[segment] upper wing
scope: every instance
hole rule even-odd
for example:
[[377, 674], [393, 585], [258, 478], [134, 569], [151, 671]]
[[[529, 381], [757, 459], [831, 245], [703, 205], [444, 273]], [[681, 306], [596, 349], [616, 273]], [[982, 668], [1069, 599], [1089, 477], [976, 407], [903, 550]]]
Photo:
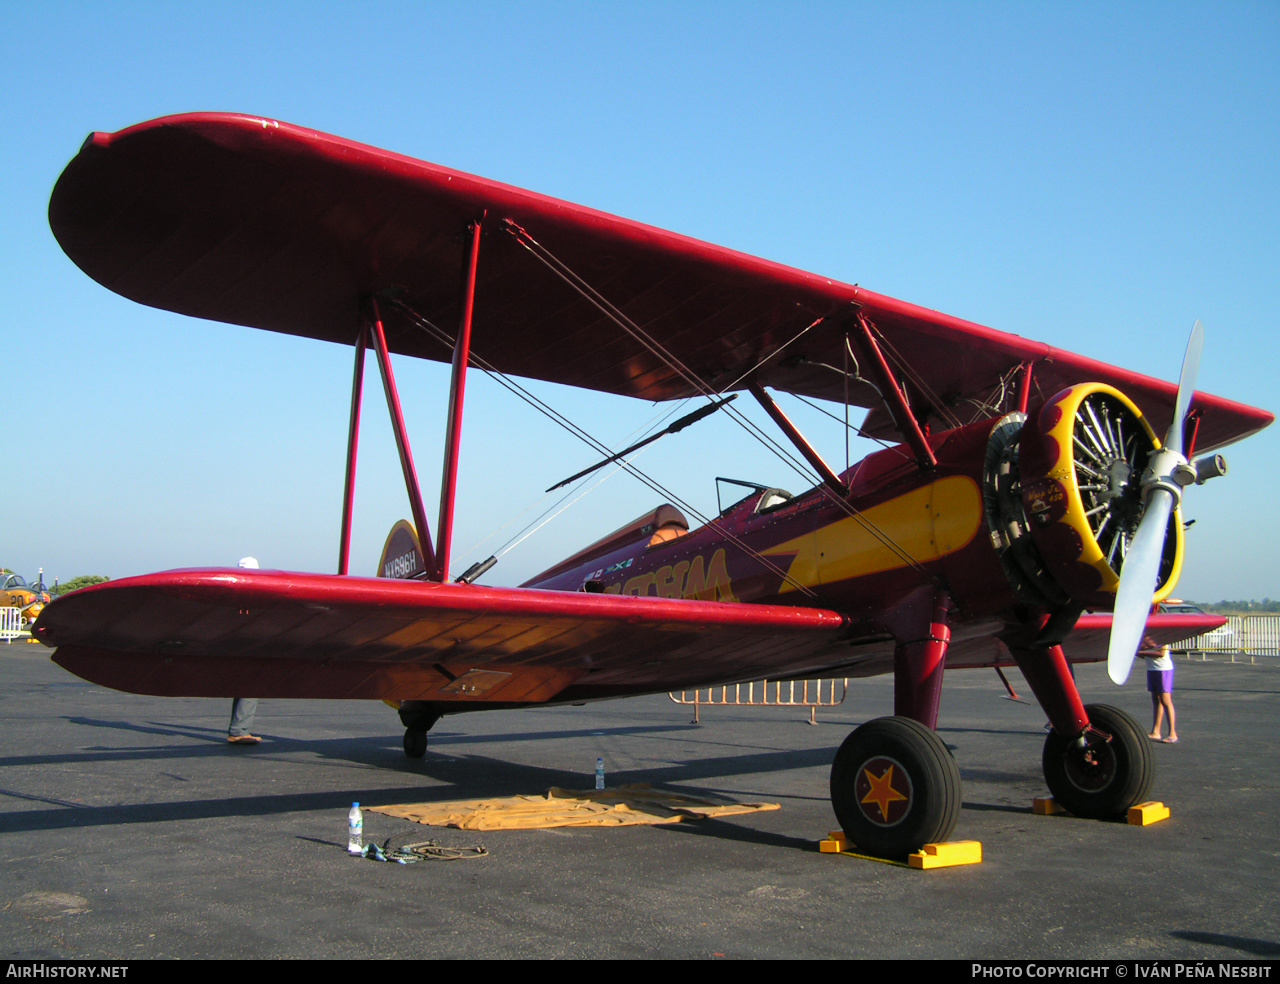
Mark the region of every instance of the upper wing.
[[[139, 302], [200, 317], [351, 344], [357, 335], [360, 299], [371, 294], [394, 295], [451, 334], [456, 324], [466, 225], [485, 217], [473, 329], [473, 352], [504, 372], [650, 399], [670, 399], [695, 393], [685, 374], [620, 329], [503, 231], [503, 219], [517, 223], [713, 390], [733, 389], [746, 373], [777, 389], [842, 402], [845, 318], [856, 303], [881, 332], [891, 359], [908, 368], [908, 394], [919, 417], [949, 421], [972, 415], [970, 401], [991, 409], [1005, 391], [1001, 381], [1022, 362], [1035, 362], [1035, 383], [1046, 396], [1084, 379], [1109, 383], [1131, 395], [1161, 434], [1171, 420], [1176, 386], [854, 287], [555, 199], [276, 121], [223, 113], [163, 118], [112, 134], [94, 133], [62, 174], [50, 202], [50, 225], [67, 254], [98, 282]], [[1219, 447], [1268, 425], [1272, 414], [1199, 393], [1201, 449]], [[398, 353], [449, 361], [450, 350], [391, 309], [387, 316], [390, 347]], [[871, 387], [853, 386], [850, 401], [873, 409], [881, 403]], [[880, 435], [890, 425], [874, 410], [865, 429]]]
[[685, 688], [726, 680], [780, 675], [849, 659], [845, 617], [826, 610], [561, 592], [235, 569], [176, 571], [123, 579], [72, 593], [47, 607], [34, 630], [42, 643], [57, 647], [54, 662], [93, 682], [125, 691], [166, 696], [238, 696], [413, 699], [491, 705], [611, 696]]

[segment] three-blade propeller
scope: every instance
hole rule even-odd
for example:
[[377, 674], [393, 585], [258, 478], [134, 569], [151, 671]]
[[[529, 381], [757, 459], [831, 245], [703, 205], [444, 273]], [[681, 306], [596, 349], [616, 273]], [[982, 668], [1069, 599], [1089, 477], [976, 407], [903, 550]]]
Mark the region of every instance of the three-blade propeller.
[[1145, 509], [1127, 552], [1118, 587], [1108, 654], [1108, 672], [1114, 683], [1123, 684], [1129, 676], [1158, 584], [1159, 573], [1170, 515], [1179, 503], [1183, 486], [1202, 480], [1184, 457], [1184, 428], [1193, 393], [1204, 343], [1204, 330], [1198, 319], [1192, 330], [1183, 362], [1173, 417], [1161, 449], [1152, 454], [1141, 482]]

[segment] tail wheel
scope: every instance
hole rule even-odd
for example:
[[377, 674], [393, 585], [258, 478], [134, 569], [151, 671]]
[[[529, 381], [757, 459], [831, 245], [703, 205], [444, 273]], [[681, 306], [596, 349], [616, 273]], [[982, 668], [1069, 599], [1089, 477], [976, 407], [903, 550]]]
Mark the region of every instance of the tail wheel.
[[424, 757], [428, 746], [427, 732], [439, 719], [440, 715], [430, 702], [418, 701], [402, 701], [397, 710], [402, 724], [406, 727], [403, 742], [404, 753], [410, 758], [419, 759]]
[[408, 729], [404, 734], [403, 745], [405, 754], [410, 758], [419, 759], [424, 757], [428, 747], [428, 736], [425, 730]]
[[847, 737], [836, 754], [831, 773], [831, 796], [833, 809], [844, 832], [860, 851], [888, 858], [900, 858], [930, 843], [945, 840], [956, 826], [961, 802], [961, 780], [957, 765], [944, 743], [934, 732], [914, 720], [902, 717], [876, 719], [857, 728]]
[[1155, 762], [1148, 739], [1139, 724], [1126, 712], [1108, 705], [1087, 705], [1086, 709], [1092, 728], [1086, 733], [1084, 746], [1053, 731], [1046, 738], [1043, 755], [1043, 768], [1046, 782], [1054, 798], [1066, 809], [1077, 816], [1098, 819], [1109, 819], [1124, 815], [1129, 808], [1147, 798], [1155, 778]]

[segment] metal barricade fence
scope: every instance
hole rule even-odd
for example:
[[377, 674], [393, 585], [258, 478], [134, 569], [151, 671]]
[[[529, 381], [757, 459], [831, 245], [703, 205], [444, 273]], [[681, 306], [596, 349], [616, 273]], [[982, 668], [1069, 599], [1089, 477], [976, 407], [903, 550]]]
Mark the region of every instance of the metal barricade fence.
[[667, 695], [676, 704], [693, 706], [695, 712], [694, 723], [700, 723], [700, 708], [704, 706], [807, 707], [810, 711], [809, 723], [815, 725], [817, 707], [833, 707], [842, 704], [847, 696], [848, 678], [824, 678], [815, 679], [779, 681], [775, 680], [762, 680], [690, 691], [671, 692]]
[[1259, 656], [1280, 656], [1280, 615], [1258, 615], [1254, 616], [1229, 616], [1227, 625], [1212, 632], [1175, 645], [1174, 650], [1180, 653], [1199, 654], [1204, 659], [1210, 654], [1230, 654], [1234, 663], [1237, 656], [1249, 656], [1252, 663]]
[[9, 606], [0, 608], [0, 637], [7, 643], [11, 643], [13, 639], [20, 636], [22, 625], [22, 617], [20, 608]]

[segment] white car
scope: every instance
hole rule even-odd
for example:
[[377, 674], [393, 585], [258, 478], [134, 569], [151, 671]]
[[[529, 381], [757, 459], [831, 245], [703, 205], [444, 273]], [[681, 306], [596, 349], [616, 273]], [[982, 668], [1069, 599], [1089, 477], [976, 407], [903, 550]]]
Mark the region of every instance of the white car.
[[[1233, 652], [1239, 649], [1235, 631], [1231, 627], [1229, 623], [1204, 634], [1176, 644], [1172, 651], [1181, 653], [1205, 651], [1214, 652]], [[1159, 604], [1160, 614], [1190, 614], [1203, 615], [1208, 614], [1196, 605], [1175, 600]]]

